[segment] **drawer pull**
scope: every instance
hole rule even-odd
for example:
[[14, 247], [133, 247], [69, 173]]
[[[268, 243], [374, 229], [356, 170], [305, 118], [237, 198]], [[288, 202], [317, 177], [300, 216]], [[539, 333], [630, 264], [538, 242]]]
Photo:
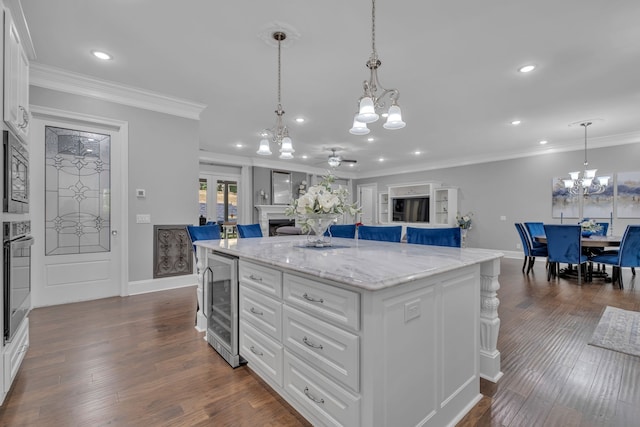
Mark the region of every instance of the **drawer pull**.
[[320, 404], [324, 404], [324, 399], [319, 399], [312, 395], [309, 391], [308, 387], [305, 387], [304, 392], [305, 395], [311, 400], [316, 403]]
[[256, 350], [254, 346], [251, 346], [250, 348], [251, 352], [259, 356], [263, 356], [263, 353], [257, 350]]
[[313, 298], [311, 297], [306, 293], [302, 294], [303, 298], [311, 302], [317, 302], [322, 304], [324, 301], [322, 298], [318, 299]]
[[256, 276], [253, 274], [252, 274], [248, 277], [252, 280], [258, 281], [262, 282], [262, 277]]
[[323, 346], [320, 344], [316, 344], [311, 341], [305, 336], [302, 341], [308, 346], [317, 349], [323, 349]]
[[255, 309], [254, 307], [251, 307], [250, 310], [251, 313], [262, 316], [264, 315], [264, 313]]

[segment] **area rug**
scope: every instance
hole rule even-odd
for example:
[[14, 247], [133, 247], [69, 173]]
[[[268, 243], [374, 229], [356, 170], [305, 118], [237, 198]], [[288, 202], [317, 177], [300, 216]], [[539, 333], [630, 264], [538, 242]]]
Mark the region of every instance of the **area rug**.
[[631, 355], [640, 357], [640, 312], [630, 311], [608, 306], [607, 306], [597, 326], [589, 343], [591, 345], [608, 349]]

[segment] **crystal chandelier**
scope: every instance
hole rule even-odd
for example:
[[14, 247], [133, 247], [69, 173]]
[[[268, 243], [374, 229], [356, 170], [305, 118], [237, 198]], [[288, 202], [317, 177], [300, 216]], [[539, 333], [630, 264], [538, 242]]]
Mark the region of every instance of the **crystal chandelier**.
[[381, 64], [377, 54], [375, 43], [375, 0], [372, 0], [372, 53], [366, 65], [370, 70], [370, 77], [368, 81], [364, 81], [364, 94], [359, 100], [359, 112], [355, 115], [352, 127], [349, 132], [355, 135], [367, 135], [370, 131], [367, 127], [367, 123], [373, 123], [379, 119], [379, 114], [375, 111], [382, 111], [385, 107], [384, 98], [388, 97], [391, 103], [387, 113], [387, 120], [383, 126], [386, 129], [394, 130], [403, 128], [406, 124], [402, 119], [400, 108], [397, 103], [399, 96], [399, 91], [396, 89], [385, 89], [378, 80], [377, 71]]
[[593, 194], [599, 194], [604, 192], [608, 184], [610, 176], [596, 177], [596, 173], [597, 169], [587, 169], [588, 165], [587, 154], [587, 127], [593, 123], [586, 121], [579, 124], [584, 127], [585, 136], [584, 151], [584, 166], [585, 168], [581, 176], [579, 171], [569, 173], [571, 179], [565, 179], [564, 184], [571, 194], [577, 195], [581, 194], [586, 197]]
[[256, 154], [263, 155], [271, 155], [270, 142], [274, 142], [280, 146], [279, 152], [281, 153], [279, 159], [293, 159], [293, 153], [294, 151], [291, 138], [289, 137], [288, 128], [283, 123], [283, 116], [285, 112], [282, 107], [281, 100], [281, 42], [286, 39], [286, 34], [281, 31], [276, 31], [271, 35], [278, 43], [278, 95], [277, 108], [275, 111], [277, 118], [275, 127], [263, 130], [261, 137], [259, 148]]

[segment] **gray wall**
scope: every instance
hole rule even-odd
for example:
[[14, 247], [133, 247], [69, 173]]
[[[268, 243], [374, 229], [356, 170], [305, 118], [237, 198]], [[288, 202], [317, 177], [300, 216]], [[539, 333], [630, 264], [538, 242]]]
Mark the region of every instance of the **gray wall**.
[[[379, 192], [384, 192], [389, 184], [409, 183], [424, 181], [435, 181], [459, 188], [459, 211], [464, 214], [469, 211], [474, 212], [473, 225], [467, 236], [467, 246], [510, 251], [520, 251], [516, 246], [520, 241], [513, 224], [514, 222], [537, 221], [559, 223], [560, 220], [551, 216], [551, 196], [552, 178], [568, 176], [568, 171], [583, 170], [583, 150], [573, 152], [553, 153], [511, 160], [499, 161], [474, 165], [356, 180], [356, 184], [377, 183]], [[640, 143], [605, 148], [590, 149], [588, 153], [590, 167], [604, 174], [628, 171], [640, 171]], [[640, 219], [618, 219], [614, 217], [614, 234], [622, 234], [627, 224], [640, 223]], [[577, 222], [577, 219], [568, 219], [564, 222]], [[501, 221], [500, 216], [506, 216], [506, 221]]]
[[[198, 223], [198, 185], [199, 121], [192, 120], [94, 99], [31, 86], [30, 91], [30, 104], [120, 120], [128, 122], [129, 138], [128, 202], [129, 281], [151, 280], [153, 276], [153, 225]], [[151, 214], [151, 224], [136, 224], [136, 214]], [[135, 189], [146, 189], [146, 199], [137, 199]]]

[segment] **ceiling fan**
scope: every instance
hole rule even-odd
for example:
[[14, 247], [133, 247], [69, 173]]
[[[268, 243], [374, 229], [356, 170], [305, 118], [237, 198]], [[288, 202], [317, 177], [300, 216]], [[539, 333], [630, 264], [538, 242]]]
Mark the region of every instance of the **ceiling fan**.
[[328, 163], [331, 168], [335, 168], [339, 166], [343, 163], [350, 163], [354, 164], [358, 162], [356, 161], [358, 160], [344, 159], [340, 156], [336, 154], [336, 150], [337, 149], [333, 148], [331, 150], [332, 154], [328, 156]]

